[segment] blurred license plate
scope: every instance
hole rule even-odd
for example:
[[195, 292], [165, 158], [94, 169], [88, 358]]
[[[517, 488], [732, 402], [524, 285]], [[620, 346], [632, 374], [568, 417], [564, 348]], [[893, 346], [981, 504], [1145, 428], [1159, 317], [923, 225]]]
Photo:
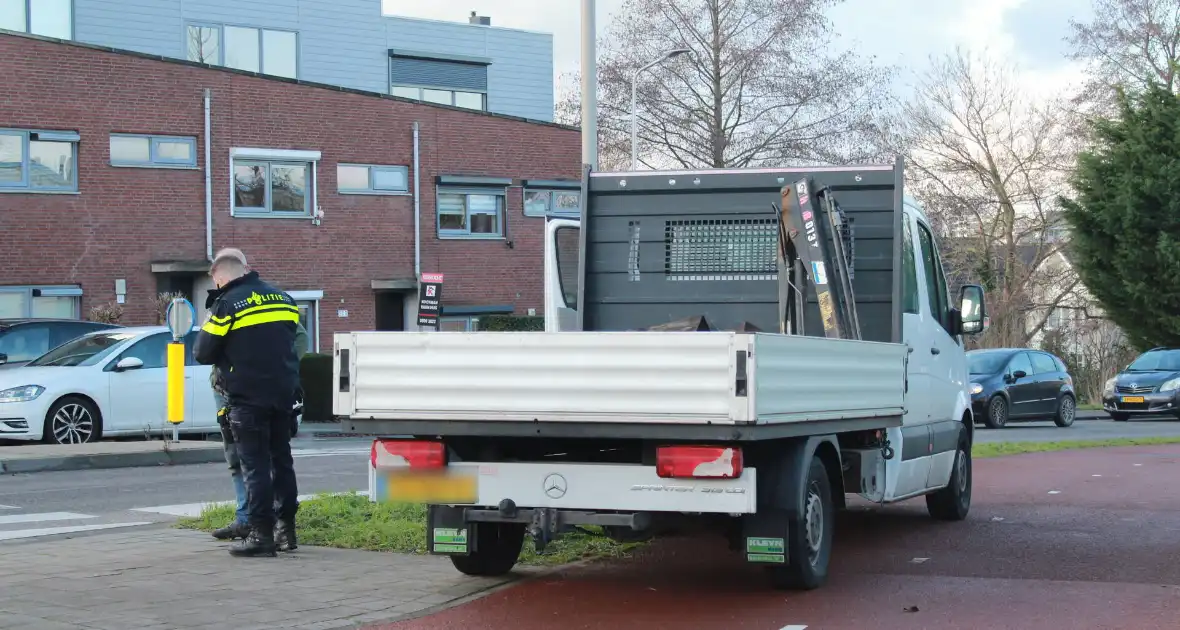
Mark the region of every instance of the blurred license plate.
[[1143, 396], [1123, 396], [1121, 400], [1124, 403], [1143, 403], [1145, 400]]
[[399, 471], [388, 473], [386, 479], [386, 499], [390, 501], [439, 504], [474, 504], [478, 497], [477, 477], [473, 474], [458, 473], [450, 471], [442, 472]]

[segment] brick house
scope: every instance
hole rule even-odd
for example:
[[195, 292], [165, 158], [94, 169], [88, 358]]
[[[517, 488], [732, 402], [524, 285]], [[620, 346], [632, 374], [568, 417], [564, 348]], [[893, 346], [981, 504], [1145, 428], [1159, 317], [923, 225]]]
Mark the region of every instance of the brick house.
[[[480, 313], [542, 313], [542, 240], [547, 215], [576, 203], [580, 160], [578, 131], [568, 127], [140, 54], [0, 31], [5, 87], [0, 96], [0, 231], [7, 236], [0, 257], [0, 318], [19, 316], [86, 317], [93, 306], [122, 302], [125, 324], [156, 323], [152, 299], [161, 292], [182, 292], [203, 306], [209, 251], [231, 246], [242, 248], [262, 275], [297, 298], [320, 348], [330, 348], [332, 332], [351, 330], [400, 330], [414, 327], [418, 272], [444, 272], [444, 327], [469, 330]], [[415, 205], [420, 239], [415, 248]], [[210, 132], [206, 135], [206, 93]]]

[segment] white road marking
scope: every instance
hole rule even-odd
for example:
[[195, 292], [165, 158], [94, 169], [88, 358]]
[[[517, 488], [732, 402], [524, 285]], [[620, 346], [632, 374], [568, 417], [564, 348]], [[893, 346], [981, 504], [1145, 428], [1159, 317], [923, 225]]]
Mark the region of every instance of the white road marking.
[[929, 558], [921, 557], [915, 557], [909, 562], [916, 564], [920, 564], [925, 562], [929, 560]]
[[79, 520], [95, 518], [97, 516], [84, 514], [64, 512], [53, 512], [49, 513], [29, 513], [0, 516], [0, 525], [5, 525], [19, 523], [74, 520]]
[[1053, 495], [1060, 494], [1061, 492], [1062, 491], [1055, 490], [1052, 490], [1048, 491], [1048, 494]]
[[18, 530], [0, 531], [0, 541], [64, 534], [146, 525], [150, 525], [150, 522], [131, 522], [127, 523], [119, 523], [84, 525]]
[[[235, 505], [235, 501], [220, 501], [216, 502], [196, 503], [134, 508], [129, 511], [161, 514], [179, 517], [198, 517], [206, 508], [231, 505]], [[306, 494], [297, 496], [298, 501], [305, 501], [315, 498], [317, 494]], [[350, 494], [362, 495], [368, 495], [368, 490], [356, 490]], [[332, 493], [336, 494], [349, 494], [351, 493]]]
[[371, 447], [357, 448], [322, 449], [292, 449], [292, 456], [295, 458], [318, 457], [350, 455], [368, 455], [371, 451]]
[[20, 509], [18, 506], [2, 505], [0, 505], [0, 509]]
[[787, 625], [779, 630], [804, 630], [809, 626], [803, 625]]
[[1092, 477], [1102, 477], [1102, 475], [1100, 474], [1092, 474]]

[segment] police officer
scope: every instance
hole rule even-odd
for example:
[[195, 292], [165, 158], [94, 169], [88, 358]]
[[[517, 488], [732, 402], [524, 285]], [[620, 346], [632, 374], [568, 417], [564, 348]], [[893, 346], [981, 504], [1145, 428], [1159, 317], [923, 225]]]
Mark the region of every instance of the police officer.
[[276, 538], [289, 541], [294, 548], [297, 487], [290, 444], [291, 436], [290, 423], [299, 385], [299, 369], [294, 347], [299, 311], [291, 297], [262, 281], [256, 271], [247, 271], [240, 252], [225, 249], [214, 258], [210, 273], [219, 292], [195, 342], [194, 354], [198, 363], [215, 366], [220, 373], [229, 407], [229, 425], [236, 443], [246, 489], [250, 532], [243, 542], [230, 548], [233, 556], [276, 556]]

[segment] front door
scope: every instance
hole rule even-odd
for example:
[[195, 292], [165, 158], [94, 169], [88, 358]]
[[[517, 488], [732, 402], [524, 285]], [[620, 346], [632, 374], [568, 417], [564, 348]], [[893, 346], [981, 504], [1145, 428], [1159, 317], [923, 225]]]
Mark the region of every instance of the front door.
[[380, 291], [375, 294], [375, 309], [376, 331], [405, 331], [405, 293], [394, 291]]
[[932, 412], [931, 400], [934, 395], [929, 348], [932, 343], [928, 320], [924, 305], [924, 284], [920, 269], [919, 250], [914, 234], [913, 217], [908, 213], [903, 216], [903, 253], [902, 262], [903, 338], [908, 350], [905, 407], [902, 428], [890, 431], [890, 439], [897, 452], [895, 472], [892, 479], [887, 476], [887, 487], [892, 487], [889, 497], [903, 497], [923, 490], [928, 476], [929, 459], [926, 455], [929, 441], [929, 419]]
[[[125, 350], [105, 367], [110, 375], [110, 412], [103, 417], [106, 428], [112, 431], [146, 431], [161, 432], [166, 424], [166, 349], [171, 336], [167, 333], [157, 333], [140, 340]], [[117, 372], [114, 367], [122, 360], [130, 357], [139, 358], [144, 365], [140, 368]]]
[[[1037, 414], [1040, 403], [1040, 394], [1034, 369], [1027, 352], [1018, 352], [1010, 359], [1006, 374], [1007, 386], [1010, 402], [1010, 417], [1029, 417]], [[1019, 371], [1024, 376], [1016, 376]]]
[[1064, 373], [1060, 371], [1052, 357], [1042, 352], [1028, 352], [1035, 373], [1037, 402], [1034, 410], [1038, 415], [1051, 416], [1055, 414], [1057, 409], [1057, 396], [1064, 384]]

